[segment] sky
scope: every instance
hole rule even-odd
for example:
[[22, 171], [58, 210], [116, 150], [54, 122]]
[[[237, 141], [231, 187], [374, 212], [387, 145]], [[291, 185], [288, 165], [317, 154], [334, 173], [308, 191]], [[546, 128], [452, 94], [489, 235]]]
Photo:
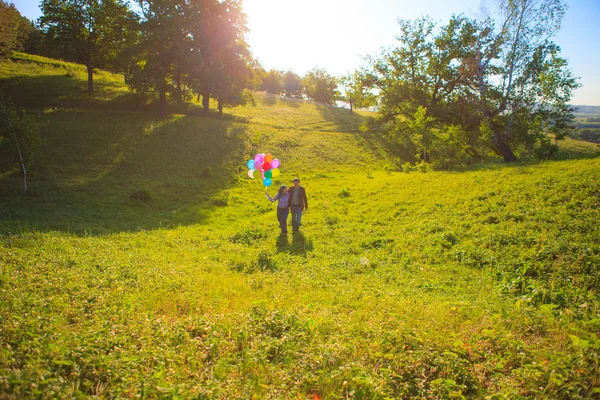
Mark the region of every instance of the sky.
[[[397, 18], [410, 19], [429, 14], [434, 20], [445, 22], [454, 14], [462, 13], [471, 17], [479, 16], [482, 0], [243, 0], [244, 9], [248, 17], [249, 33], [247, 37], [254, 56], [268, 69], [291, 70], [301, 75], [315, 67], [325, 68], [332, 75], [344, 75], [365, 64], [364, 57], [370, 54], [377, 54], [381, 48], [393, 45], [399, 32]], [[600, 24], [598, 20], [600, 13], [600, 0], [567, 0], [568, 10], [561, 30], [553, 40], [562, 48], [562, 54], [569, 62], [575, 76], [579, 76], [582, 87], [574, 92], [571, 104], [600, 106]], [[14, 3], [19, 11], [28, 18], [35, 19], [40, 16], [39, 0], [8, 0]]]

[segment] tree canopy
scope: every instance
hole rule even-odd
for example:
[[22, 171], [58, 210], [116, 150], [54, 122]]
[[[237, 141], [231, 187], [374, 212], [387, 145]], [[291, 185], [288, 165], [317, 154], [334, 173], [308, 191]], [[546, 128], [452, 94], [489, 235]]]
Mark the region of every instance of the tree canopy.
[[[396, 47], [371, 58], [371, 67], [364, 80], [369, 88], [379, 93], [380, 110], [377, 125], [416, 149], [417, 156], [429, 160], [432, 148], [439, 147], [438, 155], [460, 153], [468, 160], [482, 157], [487, 149], [494, 151], [508, 161], [516, 160], [515, 149], [531, 150], [536, 142], [546, 143], [548, 132], [562, 138], [570, 126], [574, 111], [569, 103], [573, 91], [579, 85], [569, 69], [566, 60], [560, 57], [560, 48], [550, 40], [560, 27], [566, 7], [561, 0], [514, 0], [500, 3], [496, 18], [488, 17], [482, 21], [460, 15], [452, 17], [446, 25], [440, 26], [427, 18], [412, 20], [399, 20], [400, 33]], [[413, 124], [420, 119], [430, 121], [416, 133]], [[452, 150], [447, 149], [449, 131], [453, 131]], [[423, 130], [429, 132], [427, 141], [417, 140], [418, 136], [422, 137]]]
[[315, 68], [308, 72], [302, 79], [302, 83], [306, 96], [310, 99], [323, 104], [332, 105], [338, 99], [339, 95], [337, 88], [338, 83], [336, 78], [327, 73], [325, 69]]
[[119, 0], [41, 0], [41, 8], [43, 14], [40, 18], [40, 24], [45, 33], [49, 54], [71, 61], [81, 63], [87, 67], [88, 75], [88, 91], [93, 93], [93, 69], [110, 67], [117, 55], [129, 45], [126, 40], [129, 36], [126, 28], [135, 17], [126, 4]]

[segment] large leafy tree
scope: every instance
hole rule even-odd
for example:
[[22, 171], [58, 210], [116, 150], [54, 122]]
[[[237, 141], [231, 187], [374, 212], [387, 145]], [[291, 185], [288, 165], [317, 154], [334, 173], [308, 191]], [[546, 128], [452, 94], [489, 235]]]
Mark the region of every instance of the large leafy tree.
[[190, 55], [190, 49], [188, 37], [189, 21], [185, 0], [137, 0], [143, 14], [140, 23], [140, 41], [138, 49], [139, 62], [130, 83], [132, 88], [142, 93], [157, 93], [159, 100], [159, 111], [161, 116], [165, 116], [167, 112], [167, 93], [170, 89], [172, 81], [177, 71], [176, 67], [181, 67], [186, 55]]
[[560, 57], [560, 48], [550, 40], [559, 31], [567, 7], [562, 0], [508, 0], [501, 2], [495, 19], [489, 18], [477, 25], [473, 32], [471, 54], [463, 59], [463, 70], [468, 77], [473, 79], [479, 105], [478, 109], [482, 119], [482, 125], [491, 132], [494, 149], [507, 161], [517, 160], [511, 146], [521, 142], [526, 144], [540, 138], [544, 131], [551, 131], [561, 137], [573, 118], [573, 109], [568, 105], [573, 91], [579, 84], [568, 68], [566, 60]]
[[315, 68], [308, 72], [302, 79], [302, 83], [306, 96], [310, 99], [323, 104], [332, 105], [339, 96], [339, 92], [337, 90], [338, 83], [336, 78], [327, 73], [325, 69]]
[[88, 92], [94, 92], [93, 75], [94, 68], [106, 68], [111, 67], [112, 63], [120, 52], [128, 46], [127, 40], [129, 36], [126, 28], [135, 17], [126, 4], [119, 0], [41, 0], [42, 15], [40, 19], [40, 24], [45, 33], [45, 44], [50, 48], [52, 55], [71, 61], [81, 63], [87, 67], [88, 77]]
[[[472, 120], [474, 105], [469, 92], [468, 81], [461, 73], [460, 66], [456, 61], [462, 59], [469, 50], [469, 42], [473, 28], [467, 19], [461, 16], [455, 16], [446, 25], [439, 27], [427, 17], [414, 20], [399, 20], [400, 34], [395, 48], [382, 52], [379, 56], [371, 58], [371, 70], [363, 74], [361, 90], [372, 89], [378, 94], [379, 115], [375, 123], [409, 151], [415, 151], [415, 157], [430, 161], [431, 146], [435, 141], [435, 132], [440, 132], [444, 126], [469, 126], [476, 132], [479, 126], [478, 122]], [[481, 137], [475, 132], [462, 142], [470, 149], [466, 152], [475, 153]], [[453, 130], [458, 133], [465, 130]]]
[[[450, 142], [460, 143], [461, 151], [440, 151], [439, 154], [459, 153], [472, 158], [481, 155], [482, 143], [508, 161], [516, 160], [514, 147], [532, 148], [536, 141], [544, 141], [547, 133], [553, 133], [558, 137], [563, 135], [573, 117], [573, 109], [568, 105], [573, 91], [578, 85], [556, 45], [550, 39], [560, 26], [565, 7], [561, 0], [508, 0], [500, 3], [497, 17], [479, 21], [455, 15], [446, 26], [439, 27], [426, 18], [413, 21], [400, 21], [399, 45], [372, 60], [372, 67], [366, 79], [369, 85], [380, 94], [378, 123], [397, 137], [434, 148], [437, 136], [428, 134], [426, 141], [419, 140], [416, 132], [438, 132], [451, 131], [462, 138]], [[415, 128], [414, 120], [428, 121], [426, 130]], [[430, 152], [420, 149], [426, 159]]]
[[252, 58], [245, 37], [247, 31], [246, 17], [242, 10], [241, 2], [237, 0], [190, 0], [191, 25], [190, 29], [191, 47], [195, 55], [194, 62], [190, 63], [187, 69], [191, 78], [192, 86], [202, 95], [204, 112], [208, 113], [210, 97], [215, 98], [218, 103], [219, 113], [222, 113], [223, 107], [244, 104], [243, 90], [251, 85], [252, 75]]

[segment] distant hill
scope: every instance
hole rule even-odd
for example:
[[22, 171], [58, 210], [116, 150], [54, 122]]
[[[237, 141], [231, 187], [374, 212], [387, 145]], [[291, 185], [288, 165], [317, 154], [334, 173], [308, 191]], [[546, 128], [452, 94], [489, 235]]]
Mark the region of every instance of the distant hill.
[[575, 104], [576, 110], [576, 114], [579, 115], [600, 115], [600, 106], [577, 105], [576, 105]]

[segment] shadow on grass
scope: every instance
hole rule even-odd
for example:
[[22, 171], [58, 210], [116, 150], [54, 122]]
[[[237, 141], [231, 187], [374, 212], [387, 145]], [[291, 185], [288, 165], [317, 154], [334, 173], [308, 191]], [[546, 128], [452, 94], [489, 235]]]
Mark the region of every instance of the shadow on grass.
[[306, 238], [302, 232], [294, 232], [292, 235], [292, 239], [291, 244], [287, 234], [280, 234], [276, 240], [276, 243], [275, 243], [278, 253], [287, 253], [291, 255], [304, 256], [309, 252], [313, 251], [313, 244], [311, 239]]
[[38, 164], [30, 169], [30, 195], [20, 195], [22, 180], [18, 173], [0, 175], [0, 234], [34, 231], [59, 231], [77, 235], [101, 235], [127, 231], [145, 230], [202, 223], [214, 209], [228, 206], [228, 188], [233, 186], [237, 181], [235, 160], [244, 159], [246, 126], [225, 120], [180, 116], [159, 120], [142, 113], [67, 110], [41, 114], [47, 127]]
[[139, 111], [152, 109], [152, 105], [148, 103], [144, 97], [128, 90], [122, 83], [106, 81], [97, 78], [94, 83], [95, 93], [87, 93], [87, 81], [72, 77], [67, 74], [58, 75], [20, 76], [15, 76], [8, 78], [0, 79], [0, 89], [4, 90], [18, 107], [25, 108], [70, 108], [105, 109]]

